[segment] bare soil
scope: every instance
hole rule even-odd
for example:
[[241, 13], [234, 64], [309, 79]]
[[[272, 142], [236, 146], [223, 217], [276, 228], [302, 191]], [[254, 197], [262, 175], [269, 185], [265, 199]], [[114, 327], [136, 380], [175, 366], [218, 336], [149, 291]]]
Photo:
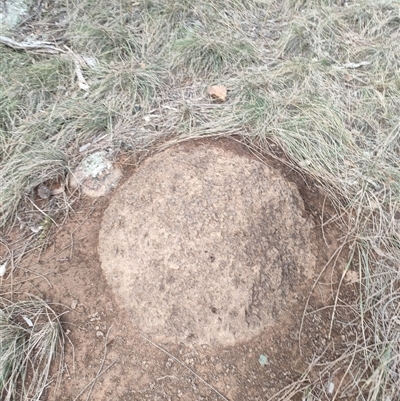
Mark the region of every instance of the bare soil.
[[[115, 400], [265, 400], [298, 378], [316, 355], [326, 351], [320, 363], [338, 356], [352, 334], [348, 328], [349, 317], [345, 308], [338, 308], [332, 334], [328, 337], [333, 302], [344, 266], [345, 254], [340, 256], [335, 267], [331, 266], [322, 275], [310, 297], [310, 305], [305, 314], [301, 334], [300, 329], [305, 306], [314, 281], [340, 244], [341, 228], [331, 224], [321, 229], [322, 208], [324, 204], [324, 220], [329, 220], [335, 212], [315, 186], [275, 159], [264, 157], [262, 162], [243, 146], [232, 140], [190, 142], [154, 156], [136, 170], [126, 164], [120, 187], [107, 196], [96, 199], [82, 197], [68, 222], [58, 232], [44, 251], [30, 254], [11, 276], [1, 282], [2, 292], [9, 291], [11, 279], [14, 293], [33, 293], [52, 303], [58, 312], [69, 311], [61, 317], [69, 340], [66, 344], [66, 367], [59, 395], [49, 390], [48, 399], [65, 401], [90, 399], [98, 401]], [[278, 266], [279, 280], [293, 280], [287, 290], [273, 293], [281, 312], [274, 315], [268, 313], [250, 330], [243, 306], [241, 319], [235, 320], [237, 337], [227, 330], [218, 338], [218, 313], [229, 322], [229, 309], [236, 304], [225, 305], [236, 294], [222, 287], [218, 306], [208, 299], [207, 303], [190, 301], [194, 313], [204, 312], [203, 326], [198, 321], [190, 333], [176, 328], [166, 319], [162, 328], [146, 325], [146, 308], [152, 320], [157, 310], [157, 305], [166, 305], [164, 311], [177, 302], [165, 303], [167, 291], [156, 286], [140, 296], [153, 301], [152, 307], [137, 302], [135, 290], [130, 293], [131, 301], [126, 303], [128, 291], [117, 295], [110, 284], [110, 273], [103, 271], [99, 256], [99, 234], [102, 228], [102, 244], [108, 239], [122, 243], [118, 237], [109, 238], [112, 227], [102, 222], [105, 211], [108, 220], [116, 211], [121, 191], [137, 173], [153, 185], [172, 173], [172, 166], [163, 161], [168, 155], [191, 155], [197, 148], [204, 164], [202, 176], [212, 176], [210, 163], [222, 166], [231, 163], [230, 176], [236, 178], [236, 188], [221, 204], [222, 209], [232, 203], [242, 214], [242, 220], [251, 219], [245, 227], [258, 227], [254, 232], [267, 255], [258, 261], [259, 267], [270, 257], [270, 232], [260, 232], [261, 222], [257, 223], [264, 205], [261, 200], [253, 209], [237, 205], [240, 188], [250, 192], [255, 183], [253, 174], [255, 166], [261, 171], [258, 182], [262, 190], [262, 179], [266, 174], [270, 179], [264, 188], [280, 183], [291, 194], [290, 202], [272, 192], [265, 202], [281, 202], [284, 217], [276, 206], [263, 216], [288, 239], [286, 228], [293, 229], [294, 246], [298, 251], [287, 256], [298, 269], [290, 276], [281, 275], [283, 266]], [[193, 293], [204, 291], [210, 297], [208, 275], [215, 270], [211, 278], [213, 292], [221, 285], [232, 286], [232, 280], [220, 281], [222, 262], [227, 252], [240, 253], [243, 237], [237, 241], [217, 243], [221, 250], [208, 248], [210, 255], [204, 271], [199, 275], [202, 281], [192, 288]], [[355, 301], [356, 286], [349, 282], [343, 286], [339, 298], [342, 305], [352, 305]], [[142, 211], [148, 229], [152, 229], [151, 210], [144, 197], [135, 213], [137, 225]], [[183, 297], [191, 297], [185, 286], [189, 279], [183, 277], [183, 262], [173, 272], [181, 287]], [[161, 167], [153, 178], [141, 172], [141, 167], [151, 166], [153, 159]], [[197, 227], [208, 235], [221, 227], [218, 223], [207, 225], [205, 220]], [[195, 163], [180, 171], [181, 177], [194, 173], [198, 167]], [[295, 227], [274, 224], [273, 217], [293, 221]], [[211, 207], [206, 203], [197, 211], [207, 217]], [[243, 295], [257, 281], [253, 277], [241, 290]], [[269, 294], [260, 300], [260, 306], [268, 309]], [[245, 283], [251, 273], [242, 260]], [[144, 279], [157, 282], [153, 269]], [[199, 265], [191, 263], [190, 275], [194, 276]], [[318, 377], [318, 370], [310, 371], [310, 381]], [[116, 258], [115, 268], [128, 268]], [[171, 228], [173, 235], [182, 235], [181, 229]], [[176, 215], [172, 214], [164, 222], [171, 223]], [[165, 247], [168, 242], [165, 237], [158, 245]], [[164, 191], [160, 191], [157, 198], [161, 203]], [[173, 248], [174, 255], [181, 255], [179, 248]], [[337, 375], [331, 379], [336, 383], [341, 377]], [[268, 281], [268, 266], [263, 274]], [[211, 197], [221, 195], [218, 189]], [[143, 314], [132, 318], [132, 312]], [[132, 277], [124, 277], [128, 285]], [[106, 263], [112, 263], [112, 253]], [[200, 216], [195, 214], [194, 225]], [[145, 185], [145, 180], [135, 183]], [[120, 278], [123, 272], [116, 270]], [[160, 213], [166, 212], [161, 205]], [[254, 199], [254, 194], [245, 195]], [[160, 275], [167, 273], [166, 267]], [[280, 281], [281, 288], [286, 284]]]
[[247, 158], [221, 148], [203, 145], [191, 150], [171, 148], [146, 160], [114, 195], [104, 215], [99, 243], [100, 260], [109, 283], [120, 297], [135, 323], [143, 332], [157, 342], [172, 343], [178, 342], [230, 346], [240, 341], [247, 341], [277, 321], [280, 315], [290, 315], [300, 286], [309, 286], [315, 262], [310, 241], [311, 223], [303, 217], [304, 205], [296, 187], [274, 170], [260, 161]]

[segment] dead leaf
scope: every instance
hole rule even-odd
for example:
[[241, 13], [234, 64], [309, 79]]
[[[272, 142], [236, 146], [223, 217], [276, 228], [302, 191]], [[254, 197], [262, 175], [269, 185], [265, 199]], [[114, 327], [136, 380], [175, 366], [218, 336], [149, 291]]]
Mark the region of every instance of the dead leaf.
[[221, 85], [213, 85], [209, 87], [207, 93], [214, 99], [216, 99], [221, 101], [225, 101], [226, 99], [227, 93], [227, 89], [225, 86]]
[[3, 277], [4, 276], [6, 272], [7, 262], [6, 262], [1, 265], [0, 266], [0, 277]]
[[26, 316], [22, 316], [25, 321], [28, 325], [29, 327], [33, 327], [34, 325], [31, 319]]
[[53, 196], [61, 194], [64, 192], [65, 192], [65, 187], [63, 183], [62, 183], [56, 182], [58, 183], [54, 183], [51, 187], [51, 192], [49, 193]]

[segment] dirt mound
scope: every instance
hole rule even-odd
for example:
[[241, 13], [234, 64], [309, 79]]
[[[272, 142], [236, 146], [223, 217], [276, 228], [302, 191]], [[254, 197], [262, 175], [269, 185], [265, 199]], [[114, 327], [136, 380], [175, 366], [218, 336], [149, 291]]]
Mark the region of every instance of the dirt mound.
[[251, 338], [285, 314], [296, 301], [295, 294], [306, 281], [315, 265], [315, 257], [311, 251], [310, 234], [311, 224], [303, 217], [304, 205], [296, 187], [275, 170], [258, 161], [221, 148], [202, 145], [189, 150], [184, 148], [171, 149], [147, 159], [133, 176], [124, 183], [113, 197], [104, 215], [99, 240], [99, 253], [103, 269], [108, 281], [130, 312], [135, 324], [145, 333], [160, 342], [189, 342], [228, 345]]

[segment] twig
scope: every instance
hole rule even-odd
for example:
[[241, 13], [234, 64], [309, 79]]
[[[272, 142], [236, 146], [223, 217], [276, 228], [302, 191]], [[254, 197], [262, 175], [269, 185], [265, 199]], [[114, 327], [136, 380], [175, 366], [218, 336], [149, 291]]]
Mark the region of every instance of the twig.
[[0, 43], [11, 48], [15, 50], [36, 51], [40, 53], [47, 53], [51, 54], [68, 53], [71, 57], [74, 63], [75, 67], [75, 71], [78, 81], [79, 87], [83, 90], [88, 91], [90, 87], [87, 83], [83, 75], [82, 70], [80, 65], [83, 59], [66, 46], [64, 46], [67, 50], [67, 52], [64, 50], [52, 45], [48, 42], [35, 41], [29, 42], [18, 42], [6, 37], [0, 36]]
[[110, 331], [112, 327], [113, 326], [110, 326], [105, 337], [104, 344], [104, 351], [103, 358], [97, 373], [95, 377], [86, 385], [74, 399], [73, 401], [77, 401], [84, 393], [90, 386], [90, 390], [86, 399], [86, 401], [88, 401], [90, 397], [93, 390], [94, 385], [98, 378], [102, 375], [110, 368], [114, 365], [116, 361], [114, 361], [106, 368], [102, 371], [106, 357], [107, 351], [107, 342]]
[[329, 248], [329, 246], [326, 239], [324, 227], [324, 217], [325, 205], [327, 197], [326, 195], [324, 198], [324, 199], [321, 212], [321, 228], [323, 239], [327, 247]]
[[338, 397], [340, 396], [339, 392], [347, 375], [349, 372], [353, 364], [357, 353], [355, 351], [352, 355], [351, 360], [346, 369], [345, 373], [343, 374], [341, 379], [337, 387], [337, 389], [335, 393], [332, 398], [332, 401], [333, 401]]
[[112, 325], [111, 325], [108, 330], [105, 337], [104, 342], [104, 352], [102, 361], [99, 368], [95, 379], [92, 384], [86, 400], [87, 401], [89, 400], [91, 395], [96, 381], [99, 376], [100, 373], [103, 368], [107, 353], [107, 346], [109, 334], [112, 327]]
[[74, 53], [70, 48], [65, 45], [64, 46], [71, 57], [74, 63], [75, 67], [75, 73], [77, 77], [78, 81], [78, 85], [82, 90], [87, 91], [91, 88], [90, 87], [87, 83], [84, 77], [82, 72], [81, 65], [82, 64], [86, 65], [86, 63], [82, 57]]
[[36, 41], [28, 42], [18, 42], [4, 36], [0, 36], [0, 43], [11, 48], [15, 50], [23, 50], [38, 51], [41, 53], [57, 54], [61, 53], [65, 53], [65, 51], [52, 45], [47, 42]]
[[326, 270], [332, 261], [335, 260], [334, 264], [336, 264], [336, 262], [344, 245], [342, 244], [332, 255], [328, 261], [324, 266], [315, 280], [309, 292], [307, 300], [304, 308], [302, 317], [299, 330], [298, 343], [299, 347], [300, 355], [303, 355], [301, 344], [301, 335], [307, 310], [313, 290], [315, 289], [319, 281]]
[[273, 396], [268, 399], [271, 401], [277, 399], [278, 395], [281, 397], [277, 400], [288, 400], [293, 398], [297, 394], [301, 391], [309, 388], [313, 384], [308, 377], [313, 368], [315, 367], [325, 354], [330, 346], [328, 345], [319, 356], [310, 362], [306, 370], [302, 374], [300, 378], [295, 382], [293, 382], [277, 392]]
[[339, 284], [337, 289], [333, 306], [332, 317], [331, 316], [330, 327], [328, 337], [330, 339], [332, 334], [334, 319], [338, 305], [338, 302], [340, 290], [345, 277], [348, 270], [351, 264], [352, 260], [352, 258], [351, 257], [349, 261], [346, 265], [342, 273]]
[[101, 376], [113, 366], [116, 362], [117, 361], [113, 361], [112, 363], [105, 368], [102, 372], [98, 373], [96, 377], [91, 380], [81, 391], [74, 399], [73, 401], [77, 401], [84, 392]]
[[59, 227], [57, 223], [55, 221], [51, 216], [47, 214], [42, 210], [28, 197], [27, 198], [35, 208], [47, 218], [48, 218], [54, 223], [56, 227]]
[[160, 346], [156, 344], [153, 342], [143, 334], [140, 334], [144, 339], [157, 348], [177, 362], [183, 367], [187, 369], [189, 371], [202, 382], [208, 387], [212, 390], [223, 399], [227, 401], [229, 401], [229, 399], [227, 398], [217, 390], [210, 384], [207, 382], [195, 372], [190, 368], [170, 353]]

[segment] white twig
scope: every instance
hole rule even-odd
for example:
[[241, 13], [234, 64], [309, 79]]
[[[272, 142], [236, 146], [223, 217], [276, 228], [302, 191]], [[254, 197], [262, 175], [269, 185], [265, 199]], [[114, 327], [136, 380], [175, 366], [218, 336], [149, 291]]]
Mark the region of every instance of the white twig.
[[0, 36], [0, 43], [11, 48], [15, 50], [23, 50], [38, 51], [41, 53], [48, 53], [52, 54], [65, 53], [65, 51], [53, 45], [48, 42], [39, 41], [25, 42], [18, 42], [4, 36]]

